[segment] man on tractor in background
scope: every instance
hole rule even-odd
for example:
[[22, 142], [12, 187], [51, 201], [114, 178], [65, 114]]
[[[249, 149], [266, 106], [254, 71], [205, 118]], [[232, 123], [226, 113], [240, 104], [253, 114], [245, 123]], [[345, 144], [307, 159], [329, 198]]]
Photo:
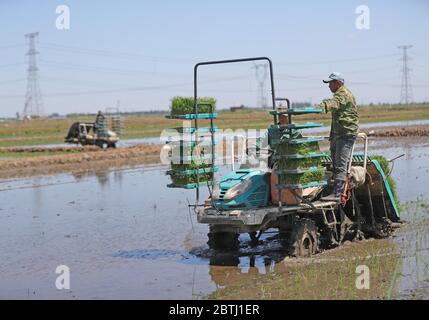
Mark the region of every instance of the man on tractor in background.
[[326, 113], [330, 111], [332, 114], [331, 128], [329, 141], [332, 161], [334, 185], [332, 194], [321, 199], [327, 201], [339, 201], [344, 190], [347, 172], [347, 167], [350, 160], [352, 149], [359, 130], [359, 120], [355, 98], [351, 91], [345, 87], [343, 76], [337, 72], [329, 74], [329, 78], [322, 81], [329, 84], [329, 88], [333, 95], [332, 99], [324, 100], [315, 107], [323, 108]]
[[102, 136], [105, 132], [106, 131], [105, 124], [105, 117], [101, 110], [97, 112], [97, 114], [94, 125], [94, 131], [97, 135], [98, 136]]

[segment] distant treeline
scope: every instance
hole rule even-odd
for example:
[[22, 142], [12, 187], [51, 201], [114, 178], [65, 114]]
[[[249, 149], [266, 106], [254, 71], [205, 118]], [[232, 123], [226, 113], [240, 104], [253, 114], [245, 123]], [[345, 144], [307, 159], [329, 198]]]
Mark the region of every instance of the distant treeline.
[[[126, 116], [145, 115], [162, 115], [168, 113], [168, 111], [166, 110], [162, 110], [156, 111], [150, 110], [152, 111], [142, 111], [124, 112], [120, 112], [120, 115]], [[67, 118], [71, 118], [82, 117], [89, 116], [87, 117], [93, 116], [95, 117], [97, 113], [70, 113], [66, 115]]]
[[[379, 103], [362, 104], [358, 107], [366, 108], [370, 107], [377, 108], [390, 108], [397, 109], [410, 108], [429, 107], [429, 102], [423, 102], [406, 104], [394, 103], [383, 103], [379, 102]], [[156, 115], [164, 115], [168, 113], [168, 110], [151, 110], [149, 111], [140, 111], [124, 112], [120, 112], [120, 115], [125, 116], [133, 116]], [[58, 113], [52, 113], [47, 117], [53, 119], [87, 117], [95, 117], [97, 113], [70, 113], [65, 115], [61, 115]], [[291, 104], [293, 108], [300, 108], [309, 107], [313, 105], [308, 102], [295, 102]], [[260, 108], [244, 106], [240, 112], [260, 111], [265, 109]], [[12, 120], [16, 120], [18, 118], [12, 118], [0, 117], [0, 121]], [[220, 112], [230, 112], [230, 109], [219, 109]], [[270, 109], [271, 107], [265, 108]]]
[[392, 103], [384, 103], [378, 102], [380, 103], [372, 103], [365, 105], [360, 105], [360, 107], [372, 107], [391, 108], [400, 108], [419, 107], [429, 107], [429, 102], [412, 103], [408, 104]]
[[[410, 108], [429, 107], [429, 102], [421, 102], [419, 103], [403, 104], [395, 103], [397, 104], [387, 103], [372, 103], [365, 105], [359, 105], [359, 107], [366, 108], [370, 107], [381, 108], [393, 108], [395, 109]], [[157, 115], [164, 115], [170, 112], [167, 110], [158, 110], [156, 111], [152, 110], [150, 111], [142, 111], [124, 112], [120, 112], [120, 115], [125, 116], [134, 116]], [[97, 113], [71, 113], [66, 115], [67, 118], [85, 117], [86, 116], [91, 117], [91, 116], [95, 117]], [[292, 103], [292, 108], [299, 108], [310, 107], [313, 105], [308, 102], [296, 102]], [[240, 112], [247, 112], [258, 111], [265, 110], [261, 108], [244, 106]], [[230, 112], [230, 108], [226, 109], [219, 109], [218, 112]], [[265, 109], [272, 109], [269, 107]], [[59, 117], [56, 114], [55, 117]]]

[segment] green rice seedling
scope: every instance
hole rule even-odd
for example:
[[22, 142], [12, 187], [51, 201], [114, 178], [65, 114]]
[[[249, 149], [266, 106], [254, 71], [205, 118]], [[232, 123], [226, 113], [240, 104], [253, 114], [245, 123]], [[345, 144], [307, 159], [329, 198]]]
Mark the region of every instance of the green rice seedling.
[[203, 163], [199, 164], [194, 162], [192, 162], [188, 164], [171, 164], [171, 170], [175, 172], [181, 172], [190, 170], [205, 169], [211, 168], [211, 164], [207, 163]]
[[190, 163], [191, 161], [201, 165], [211, 163], [212, 157], [211, 158], [212, 152], [212, 147], [208, 145], [197, 145], [185, 144], [182, 143], [178, 144], [172, 144], [171, 149], [169, 155], [174, 159], [174, 163], [185, 164]]
[[[176, 96], [171, 99], [171, 115], [175, 115], [194, 114], [194, 98], [190, 97], [184, 97]], [[210, 103], [213, 107], [213, 112], [215, 111], [216, 103], [216, 99], [212, 97], [202, 97], [198, 98], [198, 102], [203, 103]], [[198, 105], [198, 113], [210, 113], [211, 109], [209, 105]]]
[[[180, 186], [189, 184], [196, 183], [198, 182], [198, 178], [196, 174], [190, 175], [186, 175], [176, 174], [174, 173], [170, 175], [173, 184]], [[200, 174], [199, 177], [199, 183], [211, 181], [212, 179], [211, 173], [207, 173], [205, 174]]]
[[280, 176], [279, 183], [284, 185], [289, 184], [295, 185], [296, 184], [305, 184], [313, 182], [321, 181], [324, 178], [325, 174], [325, 170], [324, 168], [320, 168], [320, 170], [312, 172], [307, 172], [299, 174], [281, 174]]
[[185, 185], [194, 183], [198, 183], [198, 178], [197, 174], [190, 174], [185, 171], [204, 169], [207, 171], [199, 174], [199, 182], [205, 182], [212, 180], [211, 165], [209, 164], [199, 164], [192, 162], [188, 164], [171, 164], [171, 170], [169, 174], [172, 180], [173, 184], [178, 185]]
[[[312, 182], [320, 181], [324, 178], [325, 170], [321, 165], [321, 157], [309, 158], [290, 158], [282, 157], [278, 160], [276, 160], [276, 165], [279, 171], [287, 170], [306, 169], [313, 167], [321, 168], [318, 171], [295, 174], [280, 174], [280, 184], [288, 184], [292, 185], [301, 184], [306, 184]], [[289, 155], [296, 155], [307, 156], [311, 153], [320, 153], [320, 148], [318, 142], [308, 142], [296, 144], [291, 144], [289, 140], [285, 139], [282, 143], [276, 146], [275, 154], [284, 156]]]
[[392, 192], [395, 203], [397, 204], [398, 210], [400, 210], [400, 205], [397, 194], [397, 188], [396, 183], [390, 175], [388, 177], [388, 175], [390, 171], [390, 167], [389, 162], [387, 158], [381, 155], [374, 155], [376, 156], [371, 156], [371, 159], [376, 160], [378, 161], [383, 171], [387, 177], [387, 180], [389, 184], [390, 188]]
[[276, 164], [279, 169], [286, 170], [303, 169], [313, 167], [321, 167], [322, 162], [320, 157], [315, 157], [317, 158], [304, 158], [300, 159], [284, 158], [275, 161]]
[[286, 155], [297, 154], [305, 156], [309, 155], [311, 153], [315, 153], [320, 152], [320, 148], [318, 142], [309, 142], [297, 144], [292, 144], [286, 141], [285, 142], [278, 145], [276, 149], [277, 154], [282, 155]]

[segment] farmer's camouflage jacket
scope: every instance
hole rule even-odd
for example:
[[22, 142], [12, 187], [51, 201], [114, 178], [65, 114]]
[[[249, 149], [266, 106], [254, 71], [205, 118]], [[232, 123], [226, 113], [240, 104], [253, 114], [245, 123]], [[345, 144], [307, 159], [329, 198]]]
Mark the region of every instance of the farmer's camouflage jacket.
[[359, 130], [359, 119], [357, 109], [356, 101], [354, 96], [350, 90], [343, 85], [335, 92], [332, 99], [328, 99], [319, 104], [318, 106], [325, 109], [326, 112], [332, 111], [332, 120], [331, 127], [330, 140], [335, 137], [346, 135], [356, 135]]

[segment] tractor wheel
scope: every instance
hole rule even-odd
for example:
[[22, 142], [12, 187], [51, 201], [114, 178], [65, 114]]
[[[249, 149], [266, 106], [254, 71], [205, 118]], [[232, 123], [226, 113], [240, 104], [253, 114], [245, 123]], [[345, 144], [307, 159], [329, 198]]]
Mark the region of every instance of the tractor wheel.
[[313, 220], [305, 219], [295, 221], [288, 243], [289, 254], [296, 257], [308, 257], [317, 253], [319, 249], [319, 236], [315, 222]]
[[208, 244], [210, 249], [217, 250], [222, 250], [226, 251], [231, 250], [237, 250], [239, 246], [239, 234], [235, 232], [221, 231], [215, 231], [210, 228], [210, 232], [208, 234], [208, 240], [207, 244]]
[[102, 149], [103, 149], [103, 142], [99, 140], [96, 140], [95, 143], [96, 146]]
[[261, 240], [260, 242], [258, 235], [257, 237], [257, 232], [251, 232], [249, 233], [250, 239], [250, 243], [253, 247], [254, 246], [258, 245], [263, 242]]
[[373, 232], [373, 236], [378, 239], [380, 239], [387, 238], [391, 236], [394, 230], [392, 226], [392, 222], [388, 219], [387, 218], [383, 218], [381, 222], [377, 223], [376, 222], [376, 226]]
[[102, 149], [106, 149], [110, 146], [109, 145], [107, 142], [99, 140], [98, 139], [95, 143], [95, 145]]

